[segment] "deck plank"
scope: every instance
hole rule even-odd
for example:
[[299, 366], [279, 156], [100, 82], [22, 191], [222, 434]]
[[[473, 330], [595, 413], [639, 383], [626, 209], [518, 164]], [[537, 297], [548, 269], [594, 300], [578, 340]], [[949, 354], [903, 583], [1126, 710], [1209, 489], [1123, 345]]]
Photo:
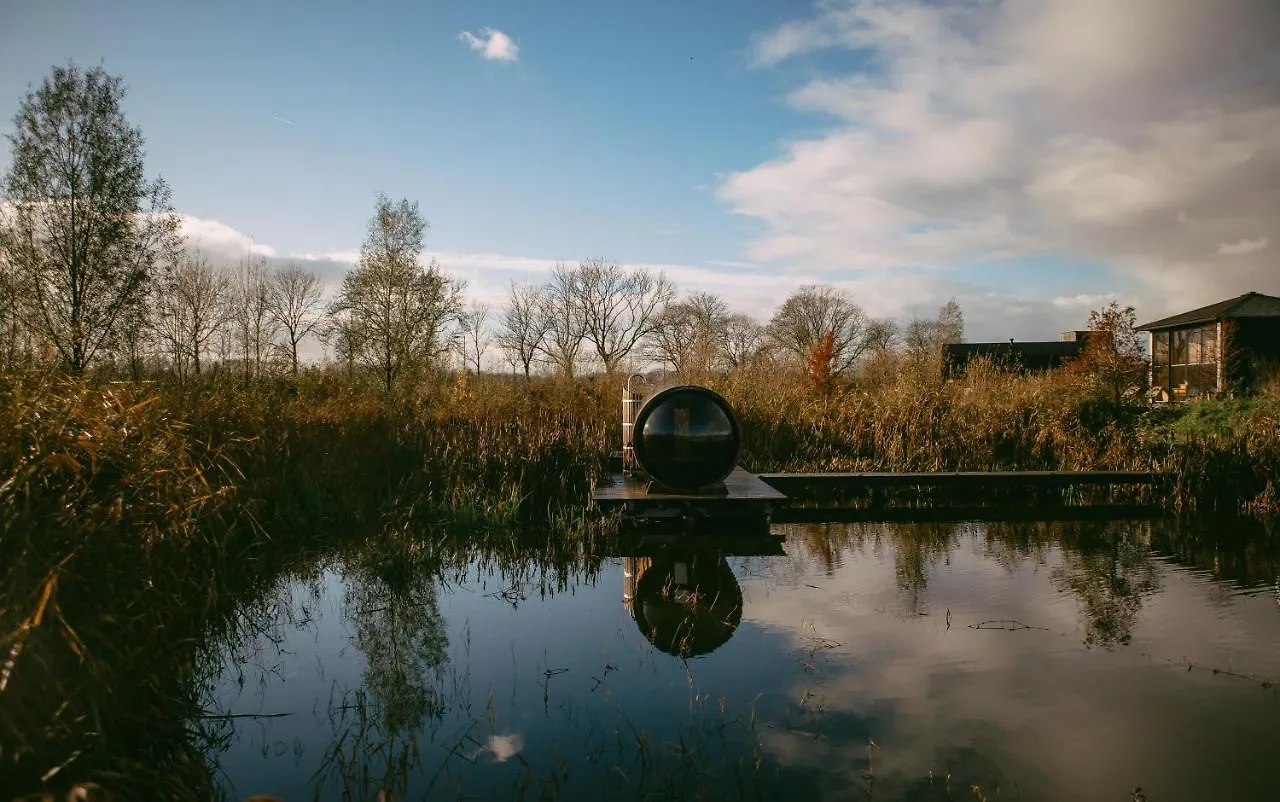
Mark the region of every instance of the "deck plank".
[[900, 486], [931, 486], [942, 487], [959, 485], [977, 487], [1024, 486], [1059, 487], [1071, 485], [1132, 485], [1151, 484], [1164, 480], [1164, 475], [1143, 471], [976, 471], [972, 472], [883, 472], [767, 473], [757, 476], [760, 480], [780, 489], [794, 491], [803, 489], [812, 491]]
[[735, 468], [724, 481], [726, 492], [714, 494], [670, 493], [647, 493], [648, 482], [614, 474], [612, 483], [599, 485], [593, 493], [593, 498], [597, 503], [612, 504], [628, 502], [696, 502], [702, 504], [753, 502], [772, 502], [786, 500], [786, 494], [739, 467]]

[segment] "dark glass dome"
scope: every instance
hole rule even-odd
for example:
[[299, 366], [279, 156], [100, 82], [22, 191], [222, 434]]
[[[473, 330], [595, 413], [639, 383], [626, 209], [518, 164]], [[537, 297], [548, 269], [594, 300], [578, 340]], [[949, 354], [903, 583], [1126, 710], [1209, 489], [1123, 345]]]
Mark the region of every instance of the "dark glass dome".
[[743, 596], [737, 580], [724, 557], [711, 551], [684, 555], [667, 555], [654, 558], [638, 579], [631, 610], [633, 618], [646, 638], [663, 652], [684, 658], [708, 654], [728, 641], [740, 623], [743, 609]]
[[735, 414], [723, 398], [709, 389], [695, 386], [680, 386], [666, 389], [648, 398], [637, 414], [635, 425], [634, 455], [639, 465], [657, 482], [672, 489], [690, 491], [711, 485], [725, 478], [735, 466], [740, 446], [740, 428]]

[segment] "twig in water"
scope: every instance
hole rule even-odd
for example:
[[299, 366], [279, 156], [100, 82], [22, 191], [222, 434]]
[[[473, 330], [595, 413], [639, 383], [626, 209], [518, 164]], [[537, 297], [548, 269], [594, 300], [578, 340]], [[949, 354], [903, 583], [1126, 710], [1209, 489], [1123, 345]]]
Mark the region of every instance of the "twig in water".
[[972, 629], [992, 629], [1008, 631], [1013, 631], [1029, 629], [1048, 631], [1048, 628], [1044, 627], [1026, 624], [1016, 620], [1006, 619], [1000, 619], [996, 620], [989, 620], [967, 626]]

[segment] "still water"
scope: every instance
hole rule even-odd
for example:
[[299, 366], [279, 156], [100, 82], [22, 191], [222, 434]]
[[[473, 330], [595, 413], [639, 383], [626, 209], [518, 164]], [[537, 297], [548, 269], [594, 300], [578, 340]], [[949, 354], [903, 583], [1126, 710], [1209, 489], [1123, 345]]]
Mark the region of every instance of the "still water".
[[1250, 531], [1173, 532], [1170, 524], [1149, 522], [862, 524], [775, 526], [784, 540], [774, 555], [701, 552], [591, 555], [559, 563], [528, 557], [424, 558], [410, 570], [385, 558], [332, 560], [282, 584], [273, 601], [246, 613], [241, 635], [222, 649], [223, 668], [207, 690], [208, 707], [228, 717], [208, 720], [223, 788], [232, 800], [259, 793], [302, 799], [541, 799], [660, 798], [1165, 800], [1280, 799], [1280, 623], [1275, 536]]

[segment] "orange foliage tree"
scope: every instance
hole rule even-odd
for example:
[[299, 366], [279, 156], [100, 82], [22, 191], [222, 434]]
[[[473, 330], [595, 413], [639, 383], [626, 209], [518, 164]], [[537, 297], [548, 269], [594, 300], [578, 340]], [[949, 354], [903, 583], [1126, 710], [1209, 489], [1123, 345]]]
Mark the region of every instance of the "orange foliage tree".
[[805, 359], [806, 378], [816, 389], [825, 392], [830, 389], [833, 377], [833, 364], [836, 352], [834, 331], [828, 330], [811, 348]]

